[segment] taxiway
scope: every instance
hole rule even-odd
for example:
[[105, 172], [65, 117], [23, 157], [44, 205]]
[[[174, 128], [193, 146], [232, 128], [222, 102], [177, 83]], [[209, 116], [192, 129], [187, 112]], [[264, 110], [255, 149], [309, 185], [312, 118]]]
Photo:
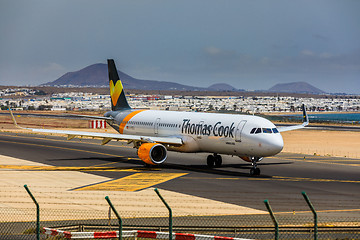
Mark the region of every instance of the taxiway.
[[[359, 216], [360, 212], [360, 173], [360, 159], [339, 158], [283, 153], [271, 158], [266, 158], [259, 164], [262, 174], [258, 177], [249, 176], [250, 165], [237, 157], [223, 156], [223, 164], [222, 168], [209, 169], [206, 165], [206, 154], [185, 154], [169, 152], [167, 161], [163, 165], [147, 169], [137, 157], [136, 150], [122, 142], [111, 142], [105, 146], [101, 146], [99, 140], [81, 139], [75, 139], [68, 141], [63, 137], [8, 133], [3, 131], [0, 135], [0, 149], [1, 155], [27, 160], [48, 165], [47, 167], [41, 167], [17, 166], [18, 169], [34, 171], [79, 171], [113, 179], [111, 181], [95, 183], [89, 186], [81, 186], [80, 190], [102, 191], [111, 188], [112, 191], [137, 191], [150, 187], [155, 187], [181, 193], [266, 211], [263, 200], [270, 199], [274, 211], [279, 212], [305, 211], [309, 210], [301, 194], [302, 190], [307, 192], [317, 210], [333, 215], [340, 214]], [[155, 177], [148, 179], [144, 173], [160, 173]], [[2, 168], [10, 168], [0, 164]], [[132, 186], [127, 189], [127, 184]]]

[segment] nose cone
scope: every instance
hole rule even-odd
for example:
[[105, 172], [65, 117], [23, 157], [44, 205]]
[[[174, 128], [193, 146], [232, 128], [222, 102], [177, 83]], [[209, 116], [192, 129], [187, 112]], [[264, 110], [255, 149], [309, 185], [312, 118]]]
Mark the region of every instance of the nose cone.
[[283, 144], [284, 145], [282, 136], [279, 134], [275, 134], [270, 137], [269, 135], [268, 138], [264, 139], [263, 144], [261, 144], [261, 148], [260, 148], [264, 156], [272, 156], [277, 154], [281, 152], [283, 148]]
[[271, 143], [271, 148], [275, 151], [273, 152], [277, 152], [274, 155], [281, 152], [283, 148], [284, 144], [283, 139], [280, 133], [274, 135], [274, 139]]

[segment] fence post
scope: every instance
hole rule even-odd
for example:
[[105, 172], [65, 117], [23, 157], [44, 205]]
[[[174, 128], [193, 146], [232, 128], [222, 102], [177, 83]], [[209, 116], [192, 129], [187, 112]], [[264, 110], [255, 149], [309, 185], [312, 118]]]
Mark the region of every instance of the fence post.
[[159, 192], [157, 188], [154, 189], [154, 190], [157, 194], [161, 200], [167, 208], [169, 212], [169, 240], [172, 240], [172, 232], [173, 228], [172, 215], [172, 211], [170, 207], [164, 199]]
[[318, 238], [318, 220], [317, 213], [311, 202], [306, 193], [307, 192], [302, 192], [302, 194], [304, 198], [311, 210], [314, 216], [314, 240], [317, 240]]
[[122, 220], [117, 211], [110, 200], [110, 199], [107, 195], [105, 198], [113, 211], [118, 219], [119, 223], [119, 238], [117, 239], [122, 240]]
[[28, 193], [35, 204], [36, 206], [36, 213], [37, 217], [36, 224], [36, 228], [37, 240], [40, 240], [40, 212], [39, 205], [35, 198], [32, 194], [27, 185], [25, 183], [24, 187]]
[[277, 221], [273, 212], [270, 205], [268, 200], [264, 200], [265, 206], [266, 204], [267, 209], [269, 212], [273, 222], [275, 226], [275, 240], [278, 240], [279, 238], [279, 230], [278, 221]]

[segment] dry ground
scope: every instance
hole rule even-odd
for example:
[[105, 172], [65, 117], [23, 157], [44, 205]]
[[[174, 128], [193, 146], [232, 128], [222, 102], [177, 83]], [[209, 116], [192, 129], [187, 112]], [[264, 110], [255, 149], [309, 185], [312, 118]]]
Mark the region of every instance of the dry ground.
[[301, 153], [308, 154], [321, 155], [343, 157], [360, 158], [360, 132], [342, 131], [335, 131], [313, 130], [303, 129], [305, 130], [301, 130], [284, 132], [282, 134], [284, 141], [284, 147], [283, 152]]

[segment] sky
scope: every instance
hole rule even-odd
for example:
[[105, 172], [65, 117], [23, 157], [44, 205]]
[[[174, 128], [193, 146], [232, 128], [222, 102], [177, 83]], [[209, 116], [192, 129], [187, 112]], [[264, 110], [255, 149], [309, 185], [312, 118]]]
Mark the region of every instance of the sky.
[[270, 89], [274, 84], [304, 81], [327, 92], [336, 93], [342, 92], [360, 94], [360, 0], [247, 0], [183, 0], [179, 1], [157, 0], [60, 0], [0, 0], [0, 85], [37, 85], [55, 80], [67, 72], [76, 71], [94, 63], [106, 63], [106, 59], [113, 58], [119, 70], [135, 78], [176, 82], [183, 84], [201, 87], [207, 87], [215, 83], [226, 83], [240, 89], [253, 90]]

